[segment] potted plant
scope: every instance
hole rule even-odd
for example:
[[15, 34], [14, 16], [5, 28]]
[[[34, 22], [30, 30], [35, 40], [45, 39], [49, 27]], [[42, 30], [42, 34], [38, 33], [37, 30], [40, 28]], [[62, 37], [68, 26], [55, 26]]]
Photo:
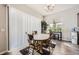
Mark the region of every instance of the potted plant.
[[42, 20], [44, 21], [41, 21], [41, 31], [42, 33], [46, 33], [47, 28], [48, 24], [47, 25], [46, 21]]

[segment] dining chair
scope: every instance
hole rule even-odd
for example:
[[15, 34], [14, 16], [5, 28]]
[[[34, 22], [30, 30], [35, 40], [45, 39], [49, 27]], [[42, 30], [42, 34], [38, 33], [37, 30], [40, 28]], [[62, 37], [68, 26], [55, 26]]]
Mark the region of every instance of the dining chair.
[[27, 41], [28, 45], [27, 44], [25, 48], [24, 46], [24, 48], [20, 50], [20, 53], [24, 55], [33, 54], [33, 48], [34, 46], [31, 41], [32, 41], [33, 37], [33, 36], [29, 34], [28, 35], [26, 31], [25, 34], [25, 38], [26, 36], [28, 43]]
[[52, 43], [50, 43], [50, 49], [51, 47], [50, 52], [51, 56], [52, 55], [54, 51], [56, 44]]
[[43, 49], [48, 51], [49, 52], [51, 53], [49, 54], [53, 54], [53, 52], [55, 48], [56, 44], [52, 43], [51, 40], [52, 39], [48, 39], [45, 43], [44, 41]]
[[32, 34], [28, 34], [28, 37], [29, 47], [33, 49], [32, 53], [34, 56], [34, 51], [37, 50], [38, 50], [39, 45], [37, 41], [34, 40], [33, 35], [34, 35], [36, 34], [30, 35]]
[[35, 46], [33, 40], [33, 35], [29, 34], [28, 35], [28, 39], [29, 45], [29, 49], [32, 48], [33, 50], [32, 49], [32, 54], [34, 54], [34, 48]]
[[28, 40], [29, 44], [32, 44], [33, 42], [33, 35], [29, 34], [28, 35]]

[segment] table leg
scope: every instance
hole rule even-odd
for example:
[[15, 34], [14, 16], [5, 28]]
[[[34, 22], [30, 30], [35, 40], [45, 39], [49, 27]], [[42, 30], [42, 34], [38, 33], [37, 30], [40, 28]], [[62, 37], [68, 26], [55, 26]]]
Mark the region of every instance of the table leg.
[[40, 53], [43, 53], [42, 48], [42, 41], [40, 41]]

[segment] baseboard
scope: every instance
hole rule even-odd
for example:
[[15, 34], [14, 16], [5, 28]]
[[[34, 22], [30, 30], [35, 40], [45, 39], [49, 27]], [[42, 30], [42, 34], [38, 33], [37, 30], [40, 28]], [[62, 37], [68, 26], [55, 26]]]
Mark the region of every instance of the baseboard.
[[1, 55], [5, 53], [8, 52], [7, 49], [6, 51], [0, 52], [0, 56]]
[[62, 41], [66, 42], [70, 42], [72, 41], [63, 40]]

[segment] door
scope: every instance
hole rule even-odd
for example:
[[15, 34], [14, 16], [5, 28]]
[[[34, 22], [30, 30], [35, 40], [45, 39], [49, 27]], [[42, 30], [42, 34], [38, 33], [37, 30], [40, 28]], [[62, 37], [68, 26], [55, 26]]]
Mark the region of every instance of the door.
[[8, 46], [7, 42], [6, 31], [7, 33], [6, 28], [6, 7], [4, 5], [0, 5], [0, 54], [6, 52], [8, 50], [7, 46]]

